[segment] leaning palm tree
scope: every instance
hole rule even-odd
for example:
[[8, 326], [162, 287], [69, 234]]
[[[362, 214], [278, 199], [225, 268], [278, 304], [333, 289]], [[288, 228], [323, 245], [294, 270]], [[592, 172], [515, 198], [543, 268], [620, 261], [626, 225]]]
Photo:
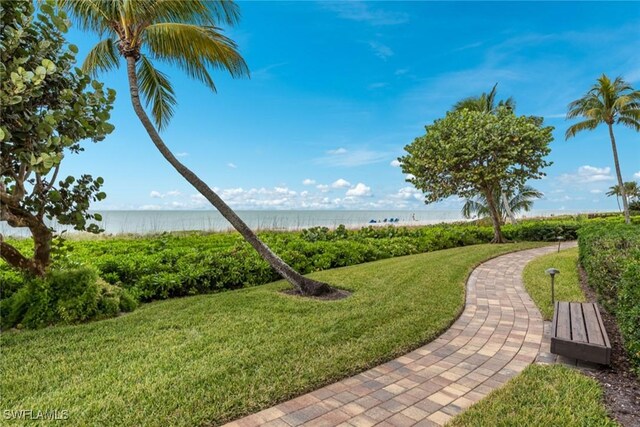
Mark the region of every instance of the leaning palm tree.
[[[266, 246], [235, 212], [201, 179], [178, 160], [165, 144], [158, 131], [166, 127], [177, 102], [169, 77], [154, 67], [154, 62], [162, 62], [176, 66], [215, 92], [216, 88], [209, 71], [213, 69], [222, 69], [237, 77], [248, 75], [248, 69], [234, 42], [223, 34], [218, 24], [234, 25], [239, 19], [239, 9], [233, 1], [223, 0], [208, 1], [204, 0], [119, 0], [107, 1], [85, 0], [58, 0], [59, 4], [71, 14], [82, 29], [98, 33], [101, 39], [90, 51], [83, 65], [83, 69], [92, 74], [112, 71], [118, 68], [122, 58], [125, 63], [133, 109], [156, 147], [167, 161], [199, 192], [209, 201], [279, 274], [290, 282], [303, 295], [319, 295], [333, 290], [329, 285], [304, 277], [294, 270]], [[146, 112], [141, 101], [141, 95], [152, 113], [153, 123]]]
[[[510, 191], [502, 191], [499, 189], [494, 190], [494, 198], [501, 201], [497, 206], [498, 212], [503, 223], [513, 215], [523, 212], [529, 212], [533, 205], [535, 199], [543, 198], [544, 194], [530, 186], [525, 185], [515, 195]], [[474, 217], [482, 218], [490, 216], [488, 204], [484, 195], [478, 194], [477, 196], [466, 200], [462, 208], [461, 212], [464, 218], [470, 219]], [[505, 199], [501, 198], [500, 194], [505, 194]], [[503, 203], [506, 198], [507, 204]]]
[[[454, 104], [453, 109], [455, 111], [467, 110], [495, 114], [500, 107], [505, 107], [511, 111], [515, 111], [515, 100], [511, 97], [496, 103], [497, 87], [498, 83], [496, 83], [488, 94], [483, 92], [480, 96], [474, 97], [468, 97], [461, 100]], [[511, 219], [512, 223], [516, 223], [516, 219], [515, 215], [510, 209], [507, 197], [504, 191], [497, 193], [497, 197], [496, 200], [500, 199], [502, 204], [505, 208], [507, 213]]]
[[573, 137], [579, 132], [585, 130], [592, 130], [602, 123], [607, 125], [611, 142], [617, 178], [624, 211], [625, 222], [630, 224], [630, 217], [627, 198], [621, 173], [613, 128], [613, 124], [621, 124], [640, 132], [640, 91], [635, 90], [619, 76], [612, 82], [604, 73], [585, 96], [570, 103], [568, 107], [567, 119], [579, 117], [585, 117], [584, 121], [579, 122], [569, 127], [566, 132], [566, 139]]

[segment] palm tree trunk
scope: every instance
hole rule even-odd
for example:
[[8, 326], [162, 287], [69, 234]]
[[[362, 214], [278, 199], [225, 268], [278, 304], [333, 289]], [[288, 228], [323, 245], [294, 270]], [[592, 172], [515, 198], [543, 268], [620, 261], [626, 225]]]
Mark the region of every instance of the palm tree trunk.
[[619, 163], [616, 144], [612, 124], [608, 123], [609, 134], [611, 141], [617, 178], [620, 189], [620, 192], [623, 204], [625, 223], [630, 224], [630, 217], [627, 198]]
[[491, 242], [494, 243], [505, 243], [506, 241], [502, 233], [501, 228], [501, 219], [500, 215], [496, 206], [496, 202], [493, 195], [493, 190], [489, 189], [485, 191], [485, 197], [487, 202], [487, 206], [492, 220], [494, 231], [494, 236]]
[[517, 221], [513, 212], [510, 205], [509, 200], [503, 190], [501, 190], [501, 196], [503, 205], [506, 212], [509, 217], [512, 224], [517, 224]]
[[126, 56], [127, 70], [131, 99], [134, 110], [139, 118], [154, 144], [163, 156], [176, 170], [182, 176], [219, 211], [224, 218], [241, 234], [270, 265], [279, 274], [293, 285], [302, 295], [318, 296], [334, 290], [328, 284], [306, 278], [294, 270], [264, 244], [257, 236], [233, 210], [203, 181], [177, 159], [164, 143], [144, 110], [140, 101], [136, 71], [136, 59], [131, 56]]

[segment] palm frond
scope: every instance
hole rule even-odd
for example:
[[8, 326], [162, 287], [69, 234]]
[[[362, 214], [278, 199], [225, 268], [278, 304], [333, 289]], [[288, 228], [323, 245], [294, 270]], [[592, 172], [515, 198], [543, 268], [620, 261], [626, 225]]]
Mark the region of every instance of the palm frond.
[[89, 52], [82, 65], [82, 68], [84, 72], [94, 76], [99, 72], [105, 72], [119, 67], [119, 57], [113, 41], [111, 38], [107, 38], [96, 44]]
[[484, 111], [484, 101], [478, 97], [468, 97], [457, 102], [453, 107], [453, 111], [460, 111], [466, 109], [470, 111], [477, 111], [479, 112]]
[[480, 196], [473, 199], [466, 199], [461, 211], [462, 216], [467, 219], [471, 219], [475, 215], [480, 218], [488, 216], [489, 212], [486, 206], [486, 200], [484, 203], [480, 201], [480, 199], [485, 200]]
[[524, 185], [514, 196], [510, 198], [509, 203], [511, 211], [515, 214], [523, 211], [528, 212], [532, 207], [535, 199], [539, 199], [544, 197], [543, 193], [530, 186]]
[[617, 119], [617, 123], [619, 123], [625, 126], [640, 132], [640, 120], [635, 119], [631, 117], [626, 117], [622, 116]]
[[601, 122], [595, 119], [590, 119], [577, 123], [569, 127], [566, 131], [565, 136], [565, 140], [575, 136], [579, 132], [586, 130], [592, 130], [596, 128]]
[[615, 185], [610, 187], [608, 192], [605, 194], [609, 197], [614, 196], [618, 197], [621, 194], [619, 185]]
[[117, 14], [114, 13], [113, 5], [119, 2], [113, 1], [91, 0], [57, 0], [57, 5], [71, 14], [76, 24], [81, 29], [95, 32], [102, 36], [103, 34], [115, 35], [110, 24], [117, 19]]
[[191, 24], [175, 23], [161, 23], [149, 25], [144, 32], [143, 43], [156, 58], [178, 66], [186, 72], [190, 77], [202, 82], [215, 92], [215, 85], [209, 73], [210, 68], [224, 69], [234, 77], [240, 77], [249, 74], [247, 65], [237, 50], [237, 46], [233, 41], [222, 34], [220, 29], [213, 27], [203, 27]]
[[177, 103], [172, 85], [166, 75], [153, 67], [152, 62], [143, 54], [138, 62], [136, 72], [139, 84], [139, 88], [142, 93], [147, 106], [151, 105], [152, 115], [157, 126], [161, 130], [167, 125], [174, 112], [174, 107]]
[[154, 19], [150, 22], [178, 22], [188, 23], [196, 25], [213, 26], [223, 23], [227, 25], [234, 25], [240, 20], [240, 13], [239, 8], [236, 3], [228, 0], [191, 0], [187, 1], [181, 0], [156, 0], [150, 3], [148, 10], [144, 13]]

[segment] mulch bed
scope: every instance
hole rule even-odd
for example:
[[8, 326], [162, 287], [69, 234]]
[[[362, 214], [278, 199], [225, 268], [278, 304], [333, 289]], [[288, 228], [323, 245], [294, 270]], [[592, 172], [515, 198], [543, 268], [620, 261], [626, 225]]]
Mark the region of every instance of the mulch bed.
[[303, 295], [295, 289], [288, 289], [281, 292], [288, 295], [299, 296], [305, 298], [313, 299], [318, 300], [324, 300], [328, 301], [344, 299], [350, 296], [351, 292], [344, 290], [339, 289], [335, 289], [329, 293], [323, 294], [319, 296], [305, 296]]
[[[584, 373], [598, 380], [604, 389], [605, 404], [611, 416], [624, 426], [633, 427], [640, 427], [640, 379], [632, 373], [629, 359], [623, 345], [623, 340], [614, 317], [601, 306], [599, 306], [604, 325], [612, 345], [611, 366], [600, 370], [583, 370]], [[588, 286], [586, 273], [580, 266], [579, 270], [581, 287], [588, 301], [597, 303], [597, 294]]]

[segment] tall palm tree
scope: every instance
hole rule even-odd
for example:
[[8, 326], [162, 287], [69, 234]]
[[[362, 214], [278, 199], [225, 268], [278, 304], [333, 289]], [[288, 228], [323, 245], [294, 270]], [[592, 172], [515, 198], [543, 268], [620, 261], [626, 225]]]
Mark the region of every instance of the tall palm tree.
[[579, 117], [584, 117], [584, 120], [573, 125], [568, 128], [565, 135], [567, 140], [583, 130], [592, 130], [602, 123], [607, 125], [611, 142], [617, 178], [624, 209], [625, 222], [630, 224], [630, 217], [627, 199], [619, 163], [615, 137], [613, 130], [613, 124], [621, 124], [640, 132], [640, 91], [635, 90], [619, 76], [613, 82], [603, 73], [595, 85], [581, 98], [570, 103], [568, 107], [567, 119]]
[[627, 196], [629, 202], [639, 198], [640, 196], [640, 187], [636, 181], [630, 181], [624, 183], [624, 189]]
[[[454, 104], [453, 109], [455, 111], [460, 111], [466, 109], [471, 111], [484, 112], [492, 114], [495, 114], [500, 107], [504, 107], [512, 111], [515, 111], [515, 100], [511, 97], [496, 103], [497, 87], [498, 83], [496, 83], [488, 94], [483, 92], [480, 96], [474, 97], [468, 97], [461, 100]], [[505, 191], [501, 191], [495, 194], [498, 196], [496, 200], [500, 199], [503, 207], [513, 223], [517, 222], [515, 215], [511, 210], [509, 204]]]
[[[522, 212], [529, 212], [533, 205], [534, 199], [542, 198], [544, 194], [530, 186], [524, 186], [520, 191], [515, 194], [509, 191], [503, 192], [498, 189], [494, 190], [494, 199], [499, 201], [497, 208], [503, 224], [509, 216], [508, 210], [515, 214]], [[470, 219], [475, 215], [480, 218], [486, 217], [490, 215], [489, 207], [485, 196], [481, 194], [477, 196], [466, 200], [462, 208], [461, 212], [464, 218]], [[501, 198], [500, 193], [505, 194], [507, 200], [508, 206], [504, 204], [504, 199]]]
[[621, 193], [619, 185], [615, 185], [610, 187], [608, 192], [605, 194], [609, 197], [614, 196], [616, 196], [616, 199], [619, 211], [622, 211], [620, 204], [620, 197]]
[[620, 186], [618, 185], [611, 186], [606, 194], [608, 196], [616, 196], [617, 201], [619, 210], [620, 210], [620, 198], [622, 195], [623, 191], [627, 198], [627, 202], [629, 203], [639, 197], [640, 197], [640, 188], [637, 182], [633, 181], [623, 182], [623, 190], [622, 192]]
[[[216, 88], [210, 73], [210, 69], [224, 69], [234, 77], [248, 76], [248, 67], [238, 51], [235, 43], [224, 35], [218, 24], [234, 25], [239, 20], [239, 9], [233, 1], [225, 0], [208, 1], [204, 0], [119, 0], [107, 1], [85, 0], [59, 0], [59, 4], [71, 14], [82, 29], [98, 33], [102, 40], [95, 45], [89, 53], [83, 65], [84, 70], [93, 74], [117, 69], [122, 58], [126, 64], [131, 101], [135, 112], [156, 147], [167, 161], [229, 221], [233, 226], [280, 275], [286, 279], [303, 295], [319, 295], [333, 290], [329, 285], [304, 277], [294, 270], [266, 246], [235, 212], [202, 180], [176, 158], [163, 141], [158, 131], [166, 127], [177, 102], [169, 77], [154, 67], [156, 61], [174, 65], [215, 92]], [[150, 108], [154, 122], [148, 116], [141, 102], [140, 94]]]

